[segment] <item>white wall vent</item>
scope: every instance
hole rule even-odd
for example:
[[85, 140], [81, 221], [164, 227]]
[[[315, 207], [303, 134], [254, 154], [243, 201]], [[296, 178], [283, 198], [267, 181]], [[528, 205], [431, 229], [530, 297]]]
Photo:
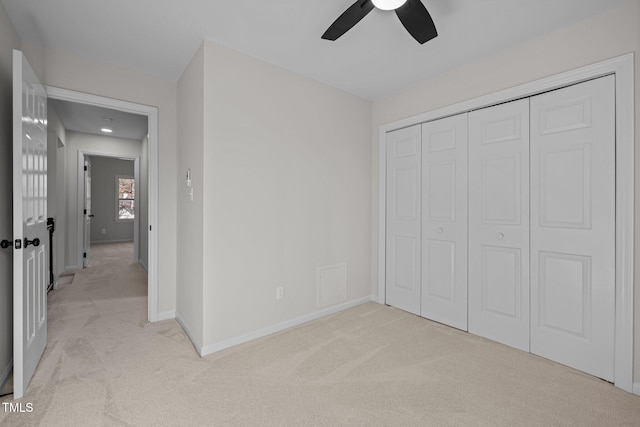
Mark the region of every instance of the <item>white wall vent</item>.
[[347, 264], [343, 263], [331, 266], [321, 267], [317, 268], [317, 303], [318, 307], [323, 307], [345, 301], [347, 298]]

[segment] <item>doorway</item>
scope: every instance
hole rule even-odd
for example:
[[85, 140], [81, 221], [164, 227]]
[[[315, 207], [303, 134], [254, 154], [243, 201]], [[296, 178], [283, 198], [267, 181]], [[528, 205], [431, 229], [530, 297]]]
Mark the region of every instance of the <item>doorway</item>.
[[79, 254], [83, 268], [89, 267], [92, 256], [91, 245], [98, 244], [132, 242], [132, 252], [131, 261], [140, 265], [147, 272], [148, 254], [147, 246], [148, 238], [148, 229], [139, 227], [142, 211], [146, 214], [148, 202], [147, 177], [145, 173], [144, 185], [141, 185], [140, 170], [147, 171], [147, 165], [141, 165], [140, 156], [127, 157], [123, 154], [118, 156], [82, 150], [78, 150], [78, 165], [84, 164], [84, 168], [78, 167], [77, 182], [83, 189], [77, 192], [77, 206], [83, 206], [82, 218], [78, 222], [78, 247], [82, 247]]
[[[157, 233], [158, 213], [158, 108], [109, 98], [55, 87], [46, 87], [49, 99], [70, 102], [89, 106], [105, 108], [117, 111], [146, 117], [148, 131], [146, 149], [143, 150], [142, 157], [146, 157], [146, 167], [148, 203], [146, 215], [141, 215], [139, 223], [141, 227], [145, 227], [146, 235], [147, 259], [146, 268], [148, 272], [148, 304], [147, 317], [148, 321], [153, 322], [158, 320], [158, 277], [157, 273], [158, 245]], [[104, 152], [78, 151], [78, 162], [84, 161], [84, 154], [93, 154], [104, 155]], [[75, 226], [84, 228], [84, 221], [75, 220]], [[78, 185], [76, 194], [80, 194], [83, 198], [81, 189]], [[78, 244], [78, 236], [83, 236], [84, 233], [79, 233], [74, 244]], [[79, 216], [77, 210], [73, 216]], [[74, 176], [76, 183], [78, 176]], [[78, 182], [84, 182], [83, 178]]]

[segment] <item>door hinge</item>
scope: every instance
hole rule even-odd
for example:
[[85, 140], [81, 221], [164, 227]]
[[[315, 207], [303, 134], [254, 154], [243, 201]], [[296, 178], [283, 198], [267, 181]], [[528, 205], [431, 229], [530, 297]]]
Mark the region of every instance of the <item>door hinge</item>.
[[88, 214], [87, 213], [87, 211], [85, 208], [84, 210], [84, 215]]
[[86, 258], [87, 257], [87, 253], [85, 251], [83, 254], [83, 258]]
[[152, 227], [150, 224], [149, 229], [151, 231], [152, 231]]
[[88, 169], [86, 165], [84, 167], [84, 171], [87, 171]]
[[22, 247], [22, 240], [20, 239], [16, 239], [15, 242], [15, 249], [21, 249]]

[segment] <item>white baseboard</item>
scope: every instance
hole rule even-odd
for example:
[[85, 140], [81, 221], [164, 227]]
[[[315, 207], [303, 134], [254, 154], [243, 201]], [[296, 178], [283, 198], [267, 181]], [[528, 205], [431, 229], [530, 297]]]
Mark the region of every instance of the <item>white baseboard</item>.
[[640, 382], [634, 382], [633, 387], [633, 394], [640, 396]]
[[145, 272], [148, 272], [148, 268], [145, 262], [141, 259], [139, 259], [138, 262], [141, 267], [142, 267]]
[[175, 313], [175, 318], [179, 325], [180, 325], [187, 336], [198, 353], [202, 356], [202, 347], [194, 338], [191, 332], [183, 320], [178, 313]]
[[90, 244], [93, 245], [105, 244], [114, 243], [125, 243], [134, 242], [134, 240], [132, 239], [116, 239], [114, 240], [103, 240], [91, 241]]
[[175, 310], [171, 310], [169, 311], [158, 313], [157, 320], [157, 321], [161, 321], [165, 320], [174, 319], [176, 318], [176, 312]]
[[341, 311], [372, 301], [372, 297], [368, 296], [356, 300], [350, 301], [336, 305], [317, 311], [286, 321], [232, 338], [203, 346], [200, 352], [201, 356], [206, 356], [234, 346], [238, 345], [282, 331]]
[[0, 391], [4, 386], [6, 382], [11, 374], [13, 367], [13, 359], [11, 359], [7, 367], [5, 368], [0, 377]]

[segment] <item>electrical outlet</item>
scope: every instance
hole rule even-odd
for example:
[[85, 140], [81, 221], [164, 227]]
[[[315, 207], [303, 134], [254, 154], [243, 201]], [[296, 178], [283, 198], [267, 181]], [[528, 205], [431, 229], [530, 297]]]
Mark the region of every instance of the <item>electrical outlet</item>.
[[277, 300], [281, 300], [284, 299], [284, 287], [282, 286], [280, 286], [276, 288], [276, 298]]

